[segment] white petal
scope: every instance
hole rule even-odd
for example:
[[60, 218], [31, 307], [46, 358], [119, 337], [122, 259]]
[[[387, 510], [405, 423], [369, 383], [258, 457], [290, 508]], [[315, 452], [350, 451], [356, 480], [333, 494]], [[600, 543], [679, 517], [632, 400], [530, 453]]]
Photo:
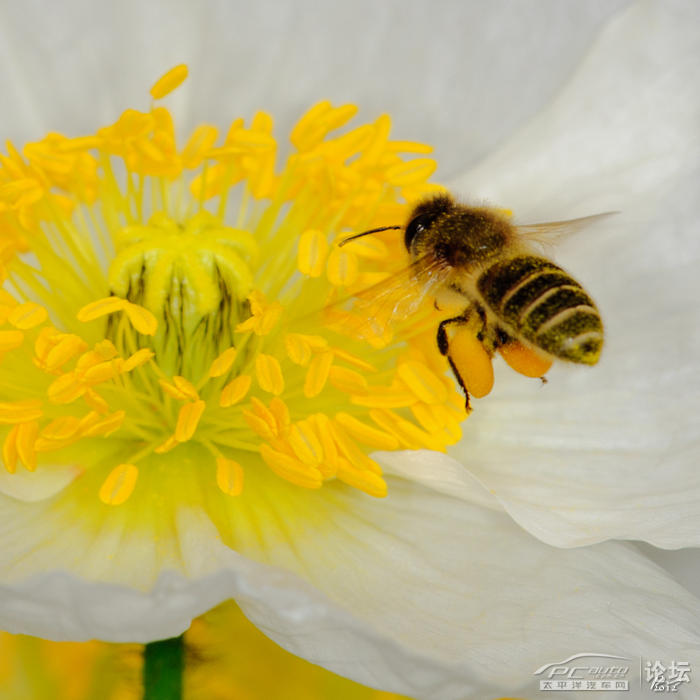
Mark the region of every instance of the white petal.
[[556, 0], [541, 0], [535, 5], [496, 0], [486, 6], [477, 2], [446, 2], [439, 12], [420, 0], [383, 2], [321, 3], [307, 0], [270, 6], [246, 1], [185, 3], [124, 1], [117, 5], [70, 0], [56, 5], [37, 1], [5, 5], [0, 11], [0, 57], [7, 68], [0, 76], [0, 92], [11, 109], [3, 111], [4, 137], [23, 142], [51, 129], [75, 135], [112, 120], [127, 106], [146, 108], [148, 87], [164, 70], [182, 61], [191, 65], [192, 79], [173, 99], [190, 126], [201, 121], [225, 124], [234, 117], [252, 115], [256, 109], [268, 109], [285, 129], [319, 99], [357, 102], [370, 117], [388, 110], [395, 118], [397, 138], [434, 142], [445, 173], [454, 172], [483, 155], [546, 102], [568, 76], [605, 19], [626, 3], [622, 0], [564, 5]]
[[14, 474], [10, 474], [4, 468], [0, 468], [0, 492], [19, 500], [29, 502], [43, 500], [57, 494], [76, 478], [80, 475], [82, 470], [76, 465], [50, 465], [42, 464], [37, 470], [32, 472], [19, 467]]
[[675, 550], [667, 550], [659, 549], [648, 544], [642, 542], [636, 544], [642, 553], [665, 570], [677, 581], [696, 597], [700, 597], [700, 548], [687, 548]]
[[[177, 571], [166, 572], [146, 592], [58, 572], [8, 582], [6, 570], [0, 598], [0, 627], [51, 638], [146, 640], [178, 634], [192, 617], [233, 596], [249, 618], [269, 636], [291, 652], [365, 684], [432, 700], [493, 697], [505, 693], [526, 694], [534, 690], [532, 672], [543, 664], [590, 650], [632, 657], [671, 657], [700, 663], [700, 603], [630, 546], [610, 543], [577, 550], [553, 549], [521, 531], [505, 514], [468, 503], [485, 498], [465, 479], [461, 500], [402, 479], [390, 478], [390, 497], [380, 501], [343, 486], [325, 486], [320, 494], [284, 486], [282, 499], [256, 500], [257, 523], [244, 525], [250, 503], [229, 513], [240, 551], [259, 561], [249, 560], [224, 546], [208, 518], [199, 509], [181, 509], [176, 523], [180, 561]], [[278, 496], [271, 477], [251, 486]], [[131, 545], [130, 569], [138, 563], [139, 549]], [[105, 560], [113, 554], [106, 547], [102, 553]], [[143, 564], [153, 555], [146, 549]]]
[[623, 213], [564, 245], [557, 258], [582, 281], [599, 303], [606, 326], [606, 345], [600, 365], [593, 369], [557, 367], [543, 388], [508, 371], [498, 372], [495, 392], [477, 407], [466, 425], [464, 442], [452, 452], [491, 490], [518, 522], [544, 541], [564, 546], [594, 542], [609, 538], [643, 539], [665, 548], [700, 545], [700, 435], [697, 418], [700, 411], [700, 374], [697, 370], [697, 349], [700, 345], [700, 295], [697, 191], [700, 186], [700, 93], [694, 87], [700, 62], [699, 6], [640, 2], [611, 23], [576, 75], [554, 104], [500, 151], [461, 181], [465, 191], [481, 191], [532, 220], [553, 219], [619, 208]]

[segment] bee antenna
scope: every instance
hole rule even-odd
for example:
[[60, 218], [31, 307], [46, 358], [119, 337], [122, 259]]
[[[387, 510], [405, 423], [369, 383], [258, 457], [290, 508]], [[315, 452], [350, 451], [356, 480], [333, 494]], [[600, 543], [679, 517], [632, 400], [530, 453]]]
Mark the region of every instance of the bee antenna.
[[400, 226], [387, 226], [369, 230], [349, 236], [344, 239], [338, 243], [338, 247], [342, 247], [349, 242], [355, 239], [371, 234], [388, 230], [399, 229], [403, 228]]

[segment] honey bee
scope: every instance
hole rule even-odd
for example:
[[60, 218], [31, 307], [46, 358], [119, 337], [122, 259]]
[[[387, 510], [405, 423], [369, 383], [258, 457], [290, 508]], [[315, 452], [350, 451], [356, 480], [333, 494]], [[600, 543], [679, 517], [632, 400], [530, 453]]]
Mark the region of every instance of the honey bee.
[[599, 312], [591, 297], [573, 277], [550, 260], [536, 253], [532, 242], [552, 234], [558, 235], [609, 215], [602, 214], [569, 221], [523, 226], [514, 226], [505, 215], [493, 208], [461, 205], [447, 194], [440, 194], [418, 204], [412, 211], [405, 226], [388, 226], [352, 235], [341, 241], [340, 246], [365, 235], [391, 229], [404, 229], [404, 244], [411, 260], [410, 275], [425, 294], [429, 291], [438, 310], [446, 299], [451, 307], [457, 300], [459, 313], [439, 322], [436, 339], [440, 353], [447, 357], [455, 377], [466, 397], [466, 410], [470, 410], [468, 385], [452, 348], [455, 331], [468, 329], [491, 358], [496, 350], [516, 346], [542, 359], [545, 372], [553, 359], [588, 365], [598, 363], [603, 343], [603, 326]]

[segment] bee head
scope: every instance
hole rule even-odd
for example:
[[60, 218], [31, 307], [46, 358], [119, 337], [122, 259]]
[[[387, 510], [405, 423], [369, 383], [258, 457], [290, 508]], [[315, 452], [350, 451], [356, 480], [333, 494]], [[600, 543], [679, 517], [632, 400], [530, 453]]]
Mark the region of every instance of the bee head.
[[420, 242], [423, 234], [429, 229], [439, 217], [453, 210], [455, 206], [454, 201], [450, 196], [443, 194], [436, 196], [417, 205], [413, 210], [405, 229], [404, 241], [406, 249], [409, 253], [413, 253]]

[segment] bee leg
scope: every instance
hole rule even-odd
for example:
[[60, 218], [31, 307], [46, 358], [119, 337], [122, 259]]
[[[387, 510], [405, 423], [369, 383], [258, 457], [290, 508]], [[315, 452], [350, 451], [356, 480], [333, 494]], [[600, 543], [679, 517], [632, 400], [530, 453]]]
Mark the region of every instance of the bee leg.
[[462, 324], [466, 322], [467, 317], [466, 313], [463, 315], [444, 320], [439, 324], [437, 332], [436, 340], [438, 348], [441, 354], [447, 357], [449, 363], [454, 376], [463, 392], [465, 397], [465, 410], [468, 415], [471, 411], [470, 398], [469, 393], [457, 368], [449, 354], [449, 342], [447, 337], [446, 326], [453, 324]]
[[471, 414], [470, 396], [468, 391], [456, 366], [448, 354], [447, 358], [454, 376], [463, 392], [465, 397], [465, 410], [467, 414]]
[[446, 328], [448, 325], [456, 323], [461, 324], [466, 321], [465, 316], [461, 314], [461, 316], [451, 318], [444, 320], [439, 324], [437, 332], [436, 341], [439, 351], [443, 356], [447, 355], [449, 343], [447, 336]]

